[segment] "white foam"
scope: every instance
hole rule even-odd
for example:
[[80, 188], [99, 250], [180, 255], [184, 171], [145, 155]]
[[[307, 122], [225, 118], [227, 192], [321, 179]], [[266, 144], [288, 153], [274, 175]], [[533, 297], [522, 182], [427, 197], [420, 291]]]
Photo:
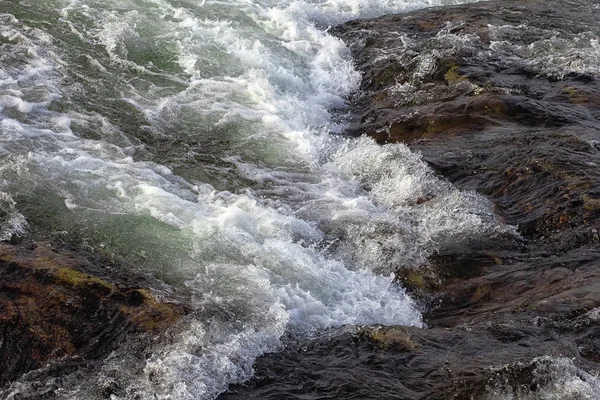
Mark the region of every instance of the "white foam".
[[[491, 388], [490, 392], [486, 398], [490, 400], [557, 400], [570, 399], [591, 400], [600, 398], [600, 379], [597, 372], [593, 374], [578, 368], [570, 358], [543, 356], [534, 359], [530, 364], [534, 366], [533, 373], [533, 380], [529, 386], [513, 388]], [[536, 390], [530, 390], [531, 385]]]
[[[114, 81], [99, 84], [113, 85], [123, 101], [143, 113], [155, 136], [204, 145], [205, 135], [226, 143], [214, 148], [217, 157], [236, 163], [239, 175], [254, 181], [257, 187], [231, 193], [200, 182], [188, 182], [160, 164], [133, 159], [133, 141], [105, 116], [78, 109], [59, 114], [46, 106], [69, 92], [65, 85], [70, 71], [52, 42], [15, 24], [6, 36], [33, 50], [18, 70], [2, 70], [1, 84], [12, 91], [3, 101], [0, 142], [10, 168], [1, 170], [2, 190], [50, 193], [63, 201], [58, 205], [49, 200], [37, 205], [40, 212], [52, 212], [65, 231], [75, 231], [108, 254], [122, 257], [162, 278], [189, 295], [195, 310], [156, 345], [147, 359], [136, 360], [123, 369], [128, 349], [120, 349], [105, 364], [103, 373], [65, 395], [72, 398], [93, 398], [97, 386], [116, 373], [128, 396], [182, 399], [212, 398], [232, 383], [251, 377], [253, 361], [262, 353], [276, 349], [283, 333], [309, 336], [323, 329], [349, 324], [422, 325], [419, 310], [389, 273], [400, 266], [424, 264], [428, 255], [446, 243], [482, 234], [491, 235], [504, 229], [493, 217], [486, 202], [472, 193], [462, 193], [436, 178], [420, 159], [401, 145], [378, 146], [369, 139], [349, 141], [327, 135], [336, 128], [329, 112], [344, 105], [344, 97], [357, 88], [360, 78], [343, 43], [323, 30], [329, 25], [360, 16], [369, 16], [439, 4], [430, 1], [214, 2], [182, 9], [162, 0], [153, 0], [147, 10], [127, 2], [73, 0], [60, 14], [80, 42], [103, 47], [105, 54], [84, 55], [94, 72], [113, 73]], [[78, 123], [98, 130], [104, 141], [80, 139], [71, 128]], [[139, 46], [170, 55], [163, 67], [143, 59]], [[40, 85], [47, 87], [47, 96], [40, 100], [28, 99], [27, 90]], [[24, 116], [6, 116], [8, 107], [17, 108]], [[141, 377], [131, 373], [138, 363], [144, 364]], [[186, 83], [181, 92], [170, 87]]]
[[0, 191], [0, 241], [6, 241], [10, 240], [15, 236], [21, 236], [26, 230], [27, 224], [23, 215], [17, 211], [16, 204], [10, 195]]
[[[527, 68], [533, 72], [560, 79], [571, 73], [589, 74], [600, 77], [600, 50], [599, 37], [591, 32], [583, 32], [575, 34], [570, 34], [556, 30], [547, 30], [526, 25], [512, 26], [500, 26], [488, 25], [491, 36], [490, 50], [495, 58], [500, 58], [503, 63]], [[512, 37], [526, 37], [530, 36], [536, 37], [530, 43], [518, 44], [512, 43], [505, 39]]]

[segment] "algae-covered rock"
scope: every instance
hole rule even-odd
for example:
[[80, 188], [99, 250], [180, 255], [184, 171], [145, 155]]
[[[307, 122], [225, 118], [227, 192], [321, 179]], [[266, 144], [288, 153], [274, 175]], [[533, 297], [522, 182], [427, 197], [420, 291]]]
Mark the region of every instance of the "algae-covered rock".
[[417, 349], [422, 346], [413, 340], [409, 331], [402, 327], [395, 327], [371, 326], [369, 327], [364, 327], [359, 330], [358, 335], [366, 338], [381, 348], [393, 348], [398, 351], [412, 351]]
[[147, 288], [127, 287], [126, 282], [118, 283], [106, 276], [98, 276], [85, 270], [100, 269], [92, 265], [84, 257], [64, 251], [59, 251], [47, 243], [35, 243], [28, 247], [0, 244], [0, 361], [0, 385], [13, 380], [22, 374], [54, 360], [69, 358], [95, 358], [106, 354], [129, 334], [161, 331], [173, 325], [186, 311], [178, 304], [161, 302]]

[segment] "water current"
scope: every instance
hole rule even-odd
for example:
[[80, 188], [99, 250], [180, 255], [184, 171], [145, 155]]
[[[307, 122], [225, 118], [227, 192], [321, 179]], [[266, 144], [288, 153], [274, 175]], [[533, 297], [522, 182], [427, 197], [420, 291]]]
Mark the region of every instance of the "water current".
[[[3, 209], [2, 239], [36, 227], [80, 238], [87, 246], [166, 282], [172, 291], [161, 295], [185, 298], [192, 310], [168, 337], [161, 337], [142, 360], [128, 355], [126, 349], [116, 350], [104, 363], [100, 373], [80, 382], [75, 379], [58, 393], [64, 398], [102, 398], [97, 388], [118, 380], [125, 398], [212, 399], [233, 383], [251, 378], [253, 362], [263, 353], [276, 351], [286, 337], [308, 339], [329, 328], [345, 325], [376, 324], [424, 327], [419, 307], [393, 278], [397, 267], [423, 265], [434, 251], [457, 242], [515, 231], [497, 220], [488, 201], [473, 192], [460, 191], [440, 178], [403, 144], [376, 145], [370, 138], [350, 139], [343, 136], [345, 98], [359, 87], [360, 77], [343, 42], [327, 33], [330, 27], [349, 20], [454, 3], [434, 0], [282, 0], [47, 0], [0, 0], [0, 186]], [[28, 389], [15, 382], [8, 397]], [[422, 206], [418, 200], [426, 195], [435, 198]]]

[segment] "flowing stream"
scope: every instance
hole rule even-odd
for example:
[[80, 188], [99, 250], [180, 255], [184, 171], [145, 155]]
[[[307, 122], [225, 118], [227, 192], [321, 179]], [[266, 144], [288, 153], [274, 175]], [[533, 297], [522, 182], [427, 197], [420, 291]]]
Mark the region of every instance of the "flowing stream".
[[[100, 373], [61, 389], [63, 398], [101, 398], [96, 389], [114, 379], [123, 387], [123, 398], [212, 399], [232, 384], [251, 378], [254, 359], [266, 352], [276, 351], [285, 337], [306, 339], [335, 326], [369, 324], [423, 326], [419, 307], [394, 280], [394, 269], [424, 264], [431, 253], [454, 243], [514, 231], [498, 221], [484, 197], [454, 189], [402, 144], [378, 145], [368, 138], [350, 139], [343, 136], [345, 99], [361, 82], [343, 42], [327, 33], [330, 27], [354, 18], [401, 12], [456, 2], [412, 0], [231, 0], [0, 0], [0, 185], [3, 216], [0, 233], [3, 239], [37, 227], [79, 238], [91, 248], [165, 281], [176, 295], [186, 298], [193, 311], [181, 321], [176, 334], [160, 339], [143, 360], [127, 358], [127, 349], [118, 350], [106, 360]], [[11, 397], [28, 389], [15, 383]]]

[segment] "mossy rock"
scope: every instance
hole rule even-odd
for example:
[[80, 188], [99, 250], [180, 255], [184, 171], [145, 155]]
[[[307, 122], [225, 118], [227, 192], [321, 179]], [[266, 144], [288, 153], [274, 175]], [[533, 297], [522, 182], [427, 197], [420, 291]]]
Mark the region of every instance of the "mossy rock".
[[467, 81], [467, 78], [460, 74], [460, 67], [457, 65], [453, 65], [448, 68], [448, 69], [444, 75], [444, 77], [446, 81], [449, 85], [453, 85], [458, 83], [460, 82]]
[[47, 243], [35, 243], [29, 248], [0, 244], [0, 360], [0, 384], [13, 380], [23, 373], [58, 359], [77, 357], [82, 358], [96, 358], [107, 354], [122, 341], [134, 334], [149, 333], [157, 334], [174, 325], [187, 311], [179, 304], [160, 301], [149, 288], [127, 287], [121, 282], [111, 282], [109, 276], [97, 276], [89, 271], [94, 268], [86, 259], [75, 254], [56, 250]]
[[396, 351], [414, 351], [419, 349], [421, 345], [413, 340], [409, 331], [401, 327], [368, 326], [363, 328], [359, 332], [359, 337], [365, 338], [374, 344], [378, 347], [386, 349], [392, 349]]
[[428, 293], [434, 293], [440, 288], [440, 281], [439, 277], [434, 270], [427, 266], [417, 268], [403, 268], [396, 272], [396, 278], [408, 291], [417, 295], [422, 295]]

